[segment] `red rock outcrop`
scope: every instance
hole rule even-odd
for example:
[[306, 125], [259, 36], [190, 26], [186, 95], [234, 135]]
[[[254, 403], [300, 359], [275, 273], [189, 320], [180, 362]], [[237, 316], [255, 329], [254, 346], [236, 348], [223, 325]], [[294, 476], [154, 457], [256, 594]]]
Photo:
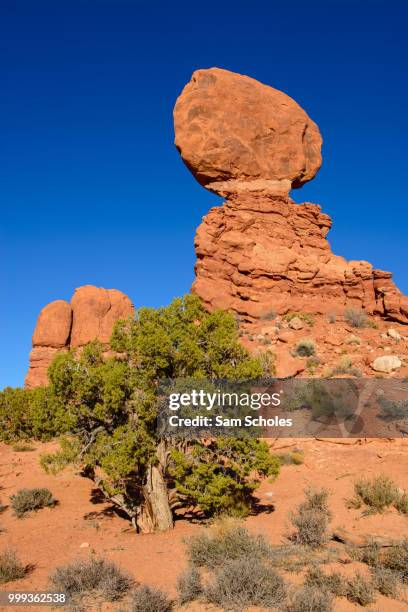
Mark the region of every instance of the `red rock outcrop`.
[[30, 354], [30, 362], [25, 381], [25, 387], [32, 388], [48, 384], [47, 371], [49, 365], [56, 353], [73, 348], [80, 348], [96, 338], [107, 346], [115, 323], [119, 319], [123, 319], [134, 315], [134, 306], [125, 294], [115, 289], [104, 289], [88, 285], [76, 289], [70, 303], [63, 300], [59, 300], [52, 302], [43, 308], [38, 318], [32, 341], [33, 348]]
[[391, 273], [375, 270], [367, 261], [347, 261], [342, 257], [333, 254], [326, 236], [331, 226], [331, 218], [322, 212], [318, 205], [307, 203], [298, 205], [288, 197], [280, 197], [265, 193], [252, 193], [232, 196], [220, 207], [212, 208], [197, 231], [195, 243], [197, 257], [196, 274], [193, 290], [200, 296], [210, 309], [221, 308], [234, 311], [247, 320], [265, 317], [272, 311], [281, 314], [294, 311], [343, 314], [345, 307], [362, 308], [369, 314], [378, 314], [404, 323], [408, 323], [408, 298], [401, 294], [391, 280]]
[[184, 161], [200, 184], [224, 196], [226, 200], [222, 206], [212, 208], [198, 229], [195, 241], [197, 260], [193, 291], [200, 296], [209, 309], [220, 308], [231, 310], [249, 322], [266, 316], [273, 310], [280, 315], [292, 310], [316, 313], [343, 313], [345, 307], [360, 307], [370, 314], [376, 314], [408, 324], [408, 299], [393, 285], [391, 273], [373, 269], [370, 263], [363, 261], [347, 261], [342, 257], [334, 255], [326, 238], [332, 222], [317, 204], [296, 204], [288, 195], [289, 190], [313, 178], [320, 166], [321, 139], [318, 128], [302, 109], [285, 94], [247, 77], [217, 69], [197, 70], [177, 101], [175, 108], [175, 142]]

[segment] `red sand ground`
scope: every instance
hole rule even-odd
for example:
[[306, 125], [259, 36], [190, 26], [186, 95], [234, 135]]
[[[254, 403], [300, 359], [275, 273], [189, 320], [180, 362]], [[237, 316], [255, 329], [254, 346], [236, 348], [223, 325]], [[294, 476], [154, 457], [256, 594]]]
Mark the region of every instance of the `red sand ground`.
[[[136, 535], [128, 523], [110, 511], [109, 503], [92, 503], [92, 483], [69, 469], [55, 476], [45, 474], [39, 464], [39, 454], [56, 448], [56, 443], [40, 444], [36, 443], [32, 452], [16, 452], [9, 446], [0, 444], [0, 502], [7, 505], [9, 496], [22, 487], [48, 487], [60, 503], [54, 508], [42, 510], [23, 519], [17, 519], [8, 507], [0, 516], [0, 551], [9, 546], [16, 550], [22, 562], [35, 565], [34, 569], [22, 580], [3, 585], [2, 590], [40, 590], [49, 588], [48, 575], [58, 566], [79, 558], [86, 558], [94, 552], [113, 561], [133, 575], [136, 581], [161, 587], [174, 597], [176, 579], [186, 566], [185, 538], [199, 531], [202, 527], [182, 519], [177, 521], [173, 531], [155, 535]], [[256, 494], [266, 510], [246, 520], [250, 530], [263, 533], [273, 544], [283, 543], [288, 530], [288, 514], [302, 499], [305, 486], [326, 486], [330, 492], [330, 506], [333, 513], [332, 526], [341, 526], [354, 533], [379, 535], [397, 539], [408, 535], [408, 518], [392, 510], [382, 515], [362, 516], [361, 510], [348, 510], [344, 501], [353, 495], [353, 481], [363, 474], [369, 476], [384, 473], [392, 477], [400, 487], [407, 488], [408, 450], [403, 440], [361, 442], [354, 440], [347, 444], [309, 440], [298, 440], [295, 444], [305, 452], [305, 463], [299, 466], [284, 466], [279, 477], [274, 483], [264, 482]], [[382, 612], [408, 610], [408, 603], [389, 599], [379, 595], [369, 610]], [[357, 610], [362, 608], [339, 598], [335, 604], [338, 611]], [[354, 563], [341, 566], [340, 570], [351, 574], [358, 568], [364, 571], [365, 566]], [[216, 609], [210, 606], [198, 604], [183, 609], [192, 611]], [[275, 442], [275, 449], [294, 446], [295, 441], [280, 441]], [[288, 573], [287, 578], [298, 583], [299, 577]], [[121, 603], [114, 609], [127, 610], [127, 605]], [[95, 610], [102, 609], [95, 604], [86, 609]], [[399, 597], [408, 601], [406, 592]]]

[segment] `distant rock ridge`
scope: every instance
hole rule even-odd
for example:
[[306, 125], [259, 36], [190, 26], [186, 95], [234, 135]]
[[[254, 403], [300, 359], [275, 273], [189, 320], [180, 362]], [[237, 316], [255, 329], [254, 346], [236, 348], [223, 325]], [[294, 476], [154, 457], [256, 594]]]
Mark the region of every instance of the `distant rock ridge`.
[[210, 210], [197, 230], [195, 245], [197, 258], [195, 279], [192, 290], [199, 295], [209, 309], [223, 308], [234, 312], [247, 321], [263, 318], [273, 311], [280, 314], [299, 310], [314, 313], [342, 313], [346, 307], [362, 308], [369, 314], [376, 314], [401, 323], [408, 323], [408, 300], [393, 283], [391, 273], [373, 269], [367, 261], [349, 261], [333, 254], [326, 236], [332, 224], [330, 217], [322, 212], [320, 206], [311, 203], [297, 204], [289, 197], [289, 190], [300, 186], [314, 177], [321, 165], [321, 137], [317, 126], [297, 104], [285, 94], [245, 76], [216, 68], [196, 71], [176, 102], [174, 111], [175, 143], [183, 160], [200, 184], [226, 198], [224, 204]]
[[33, 335], [29, 367], [25, 380], [25, 387], [30, 388], [48, 385], [47, 369], [55, 355], [59, 352], [82, 347], [92, 340], [99, 339], [107, 348], [115, 322], [119, 319], [127, 318], [134, 314], [134, 307], [130, 299], [123, 293], [115, 289], [107, 289], [86, 285], [76, 289], [70, 303], [63, 300], [57, 300], [50, 303], [41, 310]]

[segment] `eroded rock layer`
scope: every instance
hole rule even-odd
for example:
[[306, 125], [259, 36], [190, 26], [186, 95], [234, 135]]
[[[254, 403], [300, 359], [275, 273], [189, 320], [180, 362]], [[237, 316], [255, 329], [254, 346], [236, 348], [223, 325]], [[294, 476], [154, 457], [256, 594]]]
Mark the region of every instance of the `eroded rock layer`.
[[25, 387], [31, 388], [48, 384], [47, 369], [56, 353], [73, 348], [80, 348], [92, 340], [98, 339], [107, 347], [115, 322], [119, 319], [125, 319], [134, 314], [133, 304], [125, 294], [115, 289], [105, 289], [87, 285], [76, 289], [70, 303], [63, 300], [54, 301], [45, 306], [40, 313], [33, 336], [29, 367], [25, 380]]
[[326, 238], [332, 222], [329, 216], [321, 212], [320, 206], [310, 203], [296, 204], [287, 196], [278, 196], [262, 192], [230, 195], [221, 207], [212, 208], [197, 230], [195, 245], [197, 257], [196, 274], [193, 291], [201, 297], [209, 309], [220, 308], [231, 310], [247, 320], [267, 317], [273, 311], [278, 314], [296, 311], [343, 314], [345, 307], [362, 308], [369, 314], [378, 314], [403, 323], [408, 323], [408, 299], [394, 286], [391, 273], [373, 269], [372, 265], [365, 261], [347, 261], [342, 257], [334, 255]]

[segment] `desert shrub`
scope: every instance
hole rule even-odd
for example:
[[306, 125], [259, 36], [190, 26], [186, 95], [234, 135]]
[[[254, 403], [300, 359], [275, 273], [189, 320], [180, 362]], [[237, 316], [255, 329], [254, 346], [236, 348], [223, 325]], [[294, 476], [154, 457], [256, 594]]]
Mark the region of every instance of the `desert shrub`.
[[375, 568], [381, 565], [381, 560], [380, 556], [381, 550], [379, 544], [373, 541], [366, 546], [362, 548], [351, 548], [350, 553], [351, 557], [355, 560], [366, 564], [371, 567]]
[[385, 596], [391, 597], [395, 598], [398, 593], [399, 582], [398, 577], [395, 572], [388, 568], [384, 567], [377, 567], [372, 570], [372, 577], [374, 586], [379, 592]]
[[55, 505], [56, 501], [53, 497], [52, 493], [46, 488], [35, 488], [31, 489], [21, 489], [15, 494], [10, 497], [11, 505], [14, 511], [14, 514], [19, 518], [30, 512]]
[[336, 323], [337, 319], [337, 317], [336, 313], [329, 313], [327, 317], [327, 319], [328, 323], [332, 324]]
[[[67, 422], [71, 423], [69, 430], [78, 440], [79, 449], [74, 460], [95, 483], [99, 490], [131, 520], [136, 529], [152, 531], [172, 527], [172, 508], [181, 504], [200, 509], [206, 515], [228, 512], [235, 513], [248, 512], [252, 494], [264, 477], [271, 475], [279, 468], [278, 461], [272, 456], [266, 443], [252, 438], [230, 440], [219, 438], [208, 443], [198, 439], [185, 441], [161, 439], [156, 424], [160, 400], [157, 381], [163, 379], [187, 378], [208, 380], [257, 378], [263, 374], [262, 364], [239, 343], [237, 324], [232, 315], [222, 311], [206, 312], [197, 296], [189, 295], [173, 301], [171, 305], [159, 309], [139, 308], [134, 320], [120, 321], [116, 324], [111, 340], [111, 349], [122, 356], [104, 359], [101, 343], [91, 342], [79, 355], [71, 351], [58, 355], [49, 368], [50, 392], [64, 408]], [[154, 481], [161, 492], [167, 488], [168, 495], [157, 495], [145, 483]], [[42, 462], [50, 468], [52, 461], [49, 457]], [[64, 463], [65, 459], [57, 455], [57, 462]], [[151, 518], [139, 523], [139, 516]]]
[[380, 408], [380, 417], [385, 420], [389, 421], [403, 419], [408, 418], [408, 399], [392, 400], [385, 397], [379, 397], [378, 401]]
[[350, 335], [345, 341], [345, 343], [349, 345], [353, 345], [355, 344], [359, 345], [361, 344], [361, 340], [358, 336], [354, 335]]
[[408, 584], [408, 538], [403, 540], [395, 546], [386, 549], [382, 559], [382, 563], [383, 567], [387, 568], [397, 573], [403, 583]]
[[349, 374], [356, 377], [361, 377], [362, 375], [361, 371], [357, 368], [353, 366], [353, 362], [351, 358], [347, 355], [343, 355], [337, 364], [332, 370], [332, 375], [343, 374]]
[[305, 586], [313, 586], [319, 589], [328, 591], [336, 596], [347, 596], [347, 582], [346, 578], [337, 572], [326, 574], [318, 567], [312, 567], [307, 573], [305, 577]]
[[315, 345], [313, 341], [309, 339], [301, 339], [297, 344], [295, 348], [295, 354], [300, 357], [309, 357], [315, 354]]
[[179, 601], [181, 605], [195, 600], [202, 594], [203, 588], [199, 571], [194, 567], [189, 567], [186, 571], [179, 576], [177, 582], [177, 588], [179, 596]]
[[272, 309], [270, 309], [270, 310], [261, 315], [260, 320], [270, 321], [275, 319], [277, 315], [276, 311]]
[[359, 504], [364, 503], [368, 508], [369, 513], [383, 512], [388, 507], [394, 504], [398, 498], [398, 490], [394, 482], [387, 476], [382, 474], [371, 479], [362, 479], [356, 482], [354, 486], [355, 494], [355, 499], [350, 502], [355, 507], [359, 507]]
[[349, 600], [362, 606], [367, 606], [375, 601], [374, 587], [372, 582], [360, 573], [356, 573], [347, 583], [347, 597]]
[[258, 358], [262, 368], [262, 374], [265, 376], [273, 376], [276, 372], [276, 354], [270, 350], [260, 351], [256, 354]]
[[250, 606], [273, 607], [283, 602], [286, 596], [286, 586], [284, 581], [277, 573], [260, 562], [256, 563], [251, 557], [242, 557], [225, 563], [216, 571], [213, 579], [205, 589], [205, 596], [209, 602], [227, 609], [241, 609]]
[[68, 430], [72, 424], [71, 420], [63, 405], [50, 389], [43, 387], [32, 389], [25, 389], [6, 387], [0, 394], [0, 439], [10, 442], [32, 438], [44, 441]]
[[246, 528], [233, 521], [223, 519], [215, 527], [193, 537], [188, 541], [188, 553], [190, 561], [194, 566], [205, 566], [210, 568], [222, 565], [229, 561], [249, 557], [253, 559], [254, 563], [269, 556], [272, 549], [263, 536], [250, 534]]
[[316, 356], [312, 356], [307, 359], [306, 364], [307, 369], [312, 373], [313, 373], [320, 364], [321, 362], [320, 358]]
[[333, 598], [330, 593], [315, 586], [304, 586], [304, 587], [296, 591], [285, 608], [285, 611], [290, 612], [331, 612], [333, 609]]
[[277, 455], [282, 465], [299, 465], [303, 464], [304, 460], [304, 455], [302, 451], [298, 450], [294, 450], [294, 451]]
[[146, 585], [142, 585], [134, 591], [132, 595], [130, 611], [133, 612], [169, 612], [173, 609], [173, 604], [166, 594], [161, 591], [160, 589], [151, 587]]
[[62, 436], [59, 441], [61, 449], [53, 453], [45, 453], [40, 456], [40, 463], [45, 472], [55, 475], [69, 465], [75, 463], [81, 450], [81, 446], [78, 440], [72, 437]]
[[14, 551], [7, 549], [0, 553], [0, 583], [5, 583], [23, 578], [26, 573], [26, 566], [22, 565]]
[[81, 560], [59, 567], [55, 571], [50, 577], [51, 582], [56, 591], [65, 592], [70, 598], [79, 599], [85, 595], [94, 593], [100, 595], [107, 601], [115, 601], [121, 598], [131, 587], [133, 582], [131, 578], [120, 570], [114, 563], [101, 559], [93, 558], [87, 561]]
[[295, 318], [298, 318], [305, 322], [305, 323], [311, 327], [314, 325], [315, 321], [313, 316], [311, 313], [299, 312], [289, 312], [282, 317], [283, 320], [288, 322]]
[[403, 493], [397, 493], [397, 497], [394, 503], [394, 505], [398, 512], [402, 514], [408, 515], [408, 494], [405, 490]]
[[369, 320], [366, 313], [362, 309], [347, 308], [344, 313], [345, 321], [351, 326], [357, 328], [363, 328], [369, 326]]
[[31, 452], [35, 450], [33, 446], [27, 443], [22, 442], [18, 442], [14, 444], [13, 444], [12, 448], [14, 452]]
[[319, 490], [306, 490], [306, 500], [298, 506], [297, 511], [291, 515], [292, 524], [296, 527], [296, 531], [291, 537], [294, 542], [314, 548], [319, 547], [327, 541], [327, 531], [331, 515], [327, 504], [328, 492], [324, 489]]

